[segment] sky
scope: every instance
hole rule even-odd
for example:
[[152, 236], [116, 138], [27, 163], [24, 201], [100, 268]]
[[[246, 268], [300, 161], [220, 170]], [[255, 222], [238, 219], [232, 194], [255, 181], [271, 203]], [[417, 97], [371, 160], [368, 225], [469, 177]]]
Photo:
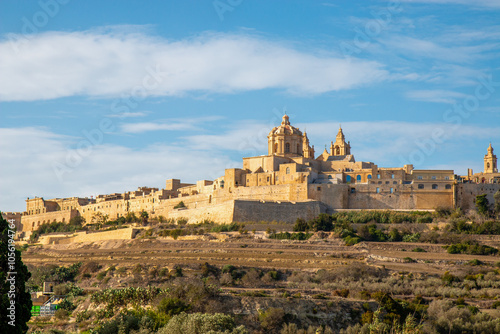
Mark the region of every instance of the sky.
[[399, 167], [412, 163], [416, 169], [451, 169], [462, 176], [470, 167], [476, 172], [483, 171], [483, 158], [490, 142], [500, 153], [500, 0], [300, 1], [231, 0], [159, 1], [120, 0], [100, 1], [51, 0], [25, 1], [3, 0], [0, 4], [0, 208], [4, 211], [24, 211], [26, 198], [87, 197], [110, 193], [130, 191], [142, 186], [164, 188], [166, 179], [175, 178], [188, 182], [222, 176], [225, 168], [241, 167], [243, 157], [267, 154], [267, 135], [286, 112], [292, 124], [306, 132], [318, 155], [335, 139], [340, 124], [357, 161], [372, 161], [380, 167]]

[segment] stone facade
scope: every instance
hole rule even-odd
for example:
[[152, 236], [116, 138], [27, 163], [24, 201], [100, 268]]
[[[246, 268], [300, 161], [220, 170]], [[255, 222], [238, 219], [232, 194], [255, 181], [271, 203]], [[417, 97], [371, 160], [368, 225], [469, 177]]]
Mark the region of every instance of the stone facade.
[[[335, 140], [316, 158], [314, 147], [310, 145], [307, 135], [291, 125], [289, 117], [285, 115], [280, 125], [272, 129], [268, 136], [268, 155], [243, 158], [242, 168], [226, 169], [222, 176], [214, 180], [202, 180], [192, 184], [183, 183], [177, 179], [167, 179], [165, 189], [143, 187], [131, 192], [101, 195], [96, 198], [71, 198], [46, 200], [39, 198], [26, 200], [26, 212], [20, 217], [23, 231], [30, 231], [45, 223], [55, 221], [69, 222], [73, 217], [83, 216], [88, 224], [95, 220], [97, 214], [107, 215], [110, 220], [125, 216], [132, 212], [138, 214], [142, 211], [148, 212], [150, 217], [161, 217], [177, 219], [186, 218], [190, 223], [208, 220], [221, 223], [236, 221], [293, 221], [298, 217], [310, 219], [322, 212], [330, 213], [335, 210], [348, 209], [430, 210], [440, 207], [456, 207], [473, 208], [476, 194], [486, 193], [490, 196], [500, 188], [496, 157], [491, 144], [485, 157], [485, 172], [461, 177], [455, 175], [453, 170], [417, 170], [410, 165], [394, 168], [382, 168], [371, 162], [356, 161], [351, 151], [350, 142], [346, 142], [342, 127], [338, 130]], [[185, 208], [175, 208], [182, 200]], [[484, 188], [485, 182], [491, 186]]]

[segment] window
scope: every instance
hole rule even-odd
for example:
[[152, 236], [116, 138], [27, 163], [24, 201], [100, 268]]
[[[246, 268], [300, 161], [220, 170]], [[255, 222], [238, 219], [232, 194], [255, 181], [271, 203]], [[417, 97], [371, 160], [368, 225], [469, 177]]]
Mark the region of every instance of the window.
[[372, 175], [370, 173], [367, 177], [367, 179], [372, 179]]
[[278, 149], [278, 145], [276, 142], [274, 145], [274, 153], [277, 153]]
[[348, 175], [346, 177], [346, 182], [349, 183], [351, 182], [351, 177], [352, 176]]
[[382, 181], [378, 181], [378, 184], [382, 184]]
[[270, 177], [268, 176], [267, 178], [267, 182], [269, 182], [270, 181]]
[[386, 180], [385, 184], [389, 184], [391, 182], [387, 181]]
[[290, 174], [290, 167], [287, 167], [286, 170], [286, 174]]
[[290, 143], [286, 143], [285, 146], [285, 153], [290, 153]]
[[418, 180], [422, 180], [424, 178], [420, 175], [418, 175], [417, 178]]
[[432, 184], [432, 189], [434, 190], [438, 189], [438, 185], [436, 184]]
[[321, 187], [318, 186], [317, 189], [317, 191], [321, 191]]
[[332, 175], [328, 175], [328, 179], [332, 179]]
[[424, 189], [424, 184], [418, 184], [418, 189]]
[[377, 174], [377, 179], [380, 179], [381, 177], [381, 175], [379, 174]]
[[450, 189], [453, 187], [449, 184], [447, 184], [446, 186], [445, 184], [445, 189], [449, 190]]
[[432, 176], [431, 178], [432, 180], [436, 180], [437, 179], [436, 176]]
[[300, 144], [297, 144], [297, 154], [301, 153], [300, 152]]
[[380, 188], [377, 187], [376, 189], [376, 193], [380, 193]]
[[394, 192], [394, 188], [390, 188], [390, 193], [393, 194]]
[[354, 188], [350, 188], [350, 192], [353, 193], [357, 192], [356, 191], [356, 189]]
[[397, 181], [393, 181], [393, 184], [397, 184]]
[[445, 180], [449, 180], [450, 179], [449, 176], [445, 176]]
[[395, 175], [393, 174], [391, 174], [391, 178], [394, 179], [395, 177]]
[[356, 180], [357, 182], [361, 182], [361, 175], [357, 175]]

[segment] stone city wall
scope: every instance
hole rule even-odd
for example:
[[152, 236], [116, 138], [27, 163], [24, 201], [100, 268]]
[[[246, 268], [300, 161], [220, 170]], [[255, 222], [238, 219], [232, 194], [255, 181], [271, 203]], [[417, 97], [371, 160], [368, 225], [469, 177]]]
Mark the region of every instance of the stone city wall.
[[257, 222], [262, 221], [272, 221], [292, 223], [298, 218], [309, 220], [314, 218], [320, 214], [326, 212], [326, 206], [317, 201], [299, 202], [270, 202], [250, 201], [234, 200], [234, 210], [233, 221], [238, 222], [242, 222], [253, 221]]
[[500, 191], [500, 184], [471, 184], [465, 183], [463, 184], [458, 184], [456, 190], [457, 207], [461, 207], [464, 211], [465, 210], [475, 209], [475, 204], [476, 196], [484, 194], [487, 194], [487, 198], [490, 204], [494, 203], [494, 194], [498, 191]]

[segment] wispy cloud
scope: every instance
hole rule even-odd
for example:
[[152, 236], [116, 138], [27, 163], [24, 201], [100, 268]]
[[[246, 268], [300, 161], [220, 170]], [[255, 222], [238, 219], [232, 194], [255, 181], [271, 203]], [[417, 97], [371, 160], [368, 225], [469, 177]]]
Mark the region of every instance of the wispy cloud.
[[241, 34], [203, 34], [197, 37], [174, 41], [140, 33], [94, 30], [79, 32], [50, 32], [29, 36], [28, 42], [21, 36], [17, 39], [10, 37], [4, 38], [0, 45], [0, 101], [24, 101], [57, 98], [78, 95], [101, 97], [114, 97], [127, 94], [141, 98], [148, 96], [177, 96], [192, 92], [207, 93], [224, 93], [268, 89], [279, 89], [292, 94], [311, 95], [357, 87], [386, 79], [389, 74], [379, 62], [365, 60], [337, 58], [325, 51], [316, 52], [296, 50], [286, 42], [272, 41], [256, 36]]
[[[91, 146], [89, 155], [81, 156], [77, 149], [72, 148], [79, 139], [58, 135], [45, 129], [28, 127], [28, 128], [0, 129], [0, 154], [9, 162], [2, 165], [2, 176], [0, 180], [0, 188], [8, 190], [0, 193], [0, 202], [4, 211], [23, 210], [26, 197], [42, 196], [46, 198], [78, 196], [86, 196], [133, 190], [140, 186], [164, 187], [165, 180], [169, 178], [180, 178], [188, 182], [194, 182], [198, 179], [211, 179], [223, 175], [224, 168], [237, 167], [238, 163], [230, 159], [227, 155], [213, 151], [190, 149], [173, 145], [150, 145], [138, 150], [118, 145], [103, 145]], [[61, 164], [67, 167], [62, 173], [62, 183], [54, 169], [54, 164]], [[75, 157], [82, 157], [81, 163], [75, 163]], [[199, 166], [203, 166], [202, 171]]]
[[165, 131], [171, 131], [192, 130], [199, 129], [199, 125], [204, 123], [216, 121], [222, 119], [223, 117], [215, 115], [211, 116], [201, 117], [194, 118], [182, 119], [168, 119], [158, 120], [154, 122], [124, 123], [120, 125], [121, 131], [125, 133], [139, 133], [164, 130]]
[[416, 90], [412, 91], [406, 92], [406, 96], [412, 100], [428, 102], [441, 103], [452, 104], [456, 103], [457, 99], [462, 99], [468, 96], [462, 93], [452, 91], [442, 90]]
[[401, 0], [401, 2], [418, 3], [434, 4], [455, 5], [465, 5], [471, 7], [487, 7], [500, 8], [500, 2], [497, 0], [477, 0], [473, 1], [467, 0]]
[[116, 118], [128, 118], [143, 117], [148, 115], [150, 113], [145, 111], [141, 111], [139, 112], [126, 112], [117, 114], [113, 114], [107, 115], [107, 117]]
[[407, 36], [399, 35], [394, 35], [389, 38], [381, 41], [388, 47], [395, 50], [396, 50], [400, 53], [412, 58], [425, 58], [434, 59], [457, 62], [458, 63], [470, 62], [484, 57], [484, 52], [494, 50], [499, 48], [499, 43], [485, 43], [474, 45], [444, 45], [435, 41]]
[[177, 131], [182, 130], [194, 129], [194, 125], [189, 123], [160, 123], [144, 122], [142, 123], [130, 123], [122, 124], [121, 127], [122, 132], [129, 133], [139, 133], [152, 131], [165, 130]]

